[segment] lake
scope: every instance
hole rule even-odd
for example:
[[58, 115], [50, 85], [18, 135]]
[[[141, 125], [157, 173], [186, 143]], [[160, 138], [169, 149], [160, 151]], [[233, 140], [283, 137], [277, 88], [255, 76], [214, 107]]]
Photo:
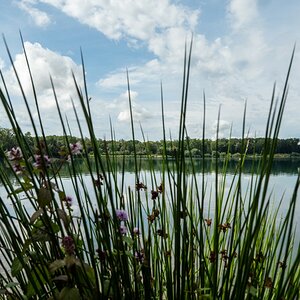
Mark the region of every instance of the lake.
[[[269, 193], [273, 208], [274, 210], [278, 205], [279, 201], [283, 198], [282, 204], [279, 213], [278, 218], [283, 218], [288, 208], [290, 199], [295, 185], [300, 167], [300, 160], [275, 160], [273, 166], [272, 173], [270, 178]], [[204, 176], [207, 188], [207, 200], [204, 207], [205, 217], [213, 217], [213, 213], [214, 203], [212, 198], [214, 197], [215, 169], [215, 161], [206, 159], [203, 172], [202, 160], [195, 160], [196, 181], [198, 182], [201, 194], [201, 187], [202, 177]], [[158, 184], [160, 184], [162, 175], [162, 161], [158, 159], [154, 159], [150, 167], [148, 160], [140, 160], [141, 175], [141, 179], [148, 187], [149, 194], [151, 190], [151, 169], [153, 170], [152, 175], [154, 174]], [[124, 178], [124, 191], [127, 191], [129, 186], [133, 191], [135, 188], [135, 172], [134, 161], [131, 159], [126, 159], [124, 165], [124, 177], [119, 173], [117, 180], [121, 186], [121, 180]], [[76, 161], [77, 169], [80, 170], [84, 182], [88, 191], [93, 191], [93, 182], [87, 168], [82, 161]], [[68, 175], [67, 166], [61, 169], [61, 175], [66, 194], [74, 198], [75, 196], [70, 176]], [[242, 176], [242, 188], [245, 192], [251, 179], [253, 166], [253, 161], [247, 159]], [[225, 183], [225, 196], [229, 190], [230, 184], [234, 178], [234, 174], [237, 165], [237, 161], [229, 161]], [[0, 196], [2, 197], [10, 210], [11, 204], [4, 187], [0, 182]], [[295, 228], [300, 222], [300, 205], [297, 203], [295, 218]], [[79, 214], [78, 206], [75, 199], [73, 204], [74, 214]], [[122, 169], [122, 163], [121, 160], [117, 162], [118, 171]], [[297, 231], [296, 238], [297, 243], [300, 239], [300, 230]], [[191, 169], [191, 165], [187, 164], [187, 174]], [[145, 222], [147, 225], [147, 216], [145, 213]], [[22, 200], [26, 207], [27, 200]], [[220, 162], [219, 168], [222, 169], [222, 162]], [[218, 179], [222, 181], [222, 176]], [[300, 196], [298, 194], [298, 201]]]

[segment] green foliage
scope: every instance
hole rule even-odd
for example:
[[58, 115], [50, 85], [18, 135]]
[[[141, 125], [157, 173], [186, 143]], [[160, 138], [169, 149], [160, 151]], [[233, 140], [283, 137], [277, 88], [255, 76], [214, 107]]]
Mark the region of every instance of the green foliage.
[[[99, 154], [104, 155], [107, 153], [111, 155], [129, 155], [134, 156], [133, 145], [133, 141], [131, 140], [126, 141], [122, 139], [120, 140], [107, 140], [97, 139], [97, 144], [99, 148]], [[185, 142], [184, 147], [187, 156], [191, 155], [194, 157], [202, 157], [204, 155], [208, 156], [215, 152], [216, 146], [216, 141], [208, 139], [189, 138], [189, 146]], [[148, 155], [163, 156], [164, 152], [163, 148], [164, 141], [147, 141], [143, 142], [135, 140], [136, 154], [146, 157]], [[277, 145], [275, 150], [275, 154], [287, 154], [296, 157], [300, 154], [299, 138], [290, 138], [288, 139], [277, 139]], [[54, 158], [61, 158], [64, 154], [63, 149], [67, 148], [66, 137], [53, 135], [45, 137], [50, 156]], [[234, 138], [227, 139], [223, 138], [218, 140], [218, 151], [222, 153], [227, 153], [234, 154], [241, 153], [241, 149], [242, 139]], [[17, 144], [14, 134], [11, 130], [2, 128], [0, 131], [0, 146], [3, 150], [7, 150], [17, 145]], [[265, 138], [247, 138], [248, 146], [247, 154], [252, 155], [261, 155], [264, 150]], [[178, 144], [178, 141], [170, 141], [165, 141], [166, 148], [166, 154], [169, 156], [174, 156], [175, 145]], [[85, 137], [86, 153], [90, 155], [94, 155], [91, 139]], [[34, 139], [32, 138], [30, 133], [26, 133], [25, 137], [28, 141], [32, 149], [34, 149]], [[68, 140], [70, 143], [74, 143], [80, 138], [72, 136], [68, 136]]]

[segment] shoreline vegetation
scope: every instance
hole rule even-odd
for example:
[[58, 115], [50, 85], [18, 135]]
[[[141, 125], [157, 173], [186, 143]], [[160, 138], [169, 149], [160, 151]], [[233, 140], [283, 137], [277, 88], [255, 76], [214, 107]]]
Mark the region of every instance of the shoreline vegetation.
[[[79, 106], [73, 106], [78, 129], [81, 135], [77, 141], [72, 139], [72, 128], [63, 117], [52, 79], [53, 94], [63, 134], [62, 144], [53, 145], [45, 135], [34, 83], [32, 79], [33, 99], [29, 98], [23, 93], [23, 98], [34, 133], [32, 137], [22, 132], [13, 103], [1, 73], [4, 90], [0, 89], [0, 98], [17, 143], [0, 149], [4, 162], [0, 167], [0, 180], [7, 193], [7, 199], [0, 198], [0, 295], [4, 299], [88, 300], [105, 299], [252, 299], [287, 300], [300, 298], [300, 249], [295, 238], [296, 231], [295, 216], [300, 180], [298, 175], [284, 215], [279, 215], [279, 205], [274, 208], [269, 183], [273, 164], [280, 142], [278, 138], [287, 95], [289, 77], [294, 55], [293, 51], [280, 99], [275, 100], [275, 85], [271, 98], [265, 133], [256, 163], [252, 165], [247, 187], [242, 186], [243, 172], [251, 148], [245, 126], [247, 107], [245, 106], [241, 137], [239, 141], [239, 155], [229, 189], [226, 185], [231, 152], [229, 142], [223, 151], [218, 124], [213, 148], [206, 152], [205, 117], [206, 98], [203, 94], [203, 129], [199, 147], [194, 148], [187, 134], [186, 119], [192, 46], [192, 42], [185, 52], [178, 137], [176, 143], [167, 141], [166, 137], [163, 86], [161, 92], [162, 137], [161, 146], [162, 164], [159, 174], [155, 171], [149, 143], [145, 153], [140, 153], [136, 135], [131, 98], [130, 77], [127, 72], [128, 96], [132, 134], [131, 151], [135, 182], [134, 186], [124, 186], [125, 155], [120, 165], [116, 141], [111, 141], [111, 148], [106, 147], [103, 154], [94, 130], [90, 104], [86, 83], [84, 63], [82, 58], [84, 86], [80, 87], [74, 76], [74, 87], [77, 91]], [[194, 149], [213, 154], [214, 168], [214, 180], [211, 188], [207, 187], [204, 165], [205, 155], [201, 156], [202, 163], [201, 176], [196, 177]], [[67, 166], [72, 186], [72, 196], [64, 185], [60, 172], [60, 165]], [[150, 172], [150, 179], [146, 177], [141, 168], [141, 154], [145, 155]], [[78, 114], [80, 108], [90, 137], [83, 136]], [[89, 174], [88, 178], [75, 166], [78, 157], [83, 160]], [[5, 43], [17, 80], [18, 74], [5, 41]], [[72, 208], [75, 201], [80, 214], [75, 215]], [[23, 45], [25, 59], [31, 76], [30, 65]], [[19, 88], [23, 92], [22, 86], [19, 80]]]
[[[134, 146], [137, 155], [146, 157], [150, 155], [157, 158], [162, 158], [165, 154], [169, 157], [176, 157], [176, 153], [179, 144], [179, 140], [169, 141], [156, 141], [122, 140], [109, 140], [97, 139], [98, 151], [100, 155], [110, 155], [132, 157], [134, 156]], [[241, 157], [243, 140], [238, 138], [222, 138], [217, 141], [209, 139], [186, 138], [184, 150], [186, 157], [191, 156], [197, 158], [212, 158], [217, 155], [221, 158], [228, 156], [233, 159], [238, 159]], [[275, 151], [274, 159], [300, 159], [300, 138], [288, 138], [286, 139], [277, 139]], [[52, 158], [60, 158], [60, 150], [67, 147], [64, 136], [49, 135], [44, 137], [47, 144], [48, 150]], [[264, 148], [265, 138], [247, 138], [247, 159], [253, 159], [261, 157]], [[0, 128], [0, 148], [4, 152], [16, 146], [17, 142], [16, 137], [12, 129]], [[86, 148], [86, 155], [94, 156], [93, 149], [91, 140], [85, 136], [84, 141]], [[34, 151], [35, 139], [29, 131], [24, 136], [27, 144], [32, 147], [31, 151]], [[74, 136], [68, 136], [69, 143], [74, 143], [81, 139]], [[164, 143], [166, 147], [164, 154]], [[218, 143], [218, 150], [215, 148]]]

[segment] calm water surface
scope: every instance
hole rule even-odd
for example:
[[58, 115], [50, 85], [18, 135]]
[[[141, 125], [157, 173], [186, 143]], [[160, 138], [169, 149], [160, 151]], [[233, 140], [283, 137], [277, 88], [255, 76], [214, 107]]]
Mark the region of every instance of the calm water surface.
[[[283, 198], [282, 204], [279, 213], [279, 218], [283, 218], [289, 206], [289, 202], [297, 179], [300, 161], [294, 161], [288, 160], [286, 161], [275, 161], [273, 167], [272, 174], [270, 179], [269, 192], [274, 208], [276, 208], [281, 198]], [[202, 161], [196, 159], [195, 163], [196, 173], [196, 177], [200, 188], [203, 176], [207, 185], [207, 200], [211, 190], [214, 196], [214, 184], [216, 176], [215, 169], [215, 164], [212, 160], [205, 161], [204, 175], [202, 172]], [[126, 160], [124, 174], [124, 192], [130, 187], [134, 190], [135, 186], [134, 161], [130, 160]], [[150, 167], [148, 161], [141, 161], [141, 180], [149, 187], [148, 192], [151, 192], [151, 182]], [[242, 189], [245, 191], [251, 180], [253, 165], [252, 161], [246, 161], [244, 171], [242, 175]], [[61, 171], [62, 181], [67, 194], [75, 198], [70, 176], [68, 176], [67, 169]], [[87, 169], [83, 164], [79, 162], [78, 167], [83, 175], [83, 179], [88, 191], [93, 191], [93, 183]], [[225, 184], [225, 195], [228, 191], [233, 178], [237, 163], [233, 161], [229, 163]], [[162, 175], [162, 160], [154, 160], [152, 166], [158, 184], [160, 184]], [[12, 212], [12, 207], [4, 187], [0, 182], [0, 196], [4, 199], [8, 207]], [[300, 222], [300, 207], [299, 203], [300, 197], [298, 195], [295, 219], [295, 228]], [[210, 206], [210, 211], [208, 211], [209, 204], [208, 199], [205, 204], [204, 211], [207, 211], [207, 215], [213, 216], [213, 200]], [[79, 214], [78, 206], [75, 199], [73, 207], [75, 214]], [[296, 235], [296, 242], [300, 242], [300, 227]], [[118, 181], [120, 185], [122, 176], [118, 173]], [[22, 199], [24, 205], [26, 206], [28, 202]], [[220, 171], [223, 165], [220, 163]], [[221, 175], [219, 179], [221, 180]]]

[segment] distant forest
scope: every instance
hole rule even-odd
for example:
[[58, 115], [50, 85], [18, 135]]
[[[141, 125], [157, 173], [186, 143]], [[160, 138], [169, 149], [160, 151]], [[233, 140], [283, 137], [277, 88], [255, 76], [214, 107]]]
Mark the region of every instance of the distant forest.
[[[209, 157], [218, 155], [222, 156], [229, 152], [232, 155], [238, 155], [243, 152], [242, 145], [242, 140], [237, 138], [225, 139], [219, 139], [217, 143], [215, 140], [205, 139], [203, 144], [203, 139], [187, 138], [185, 145], [185, 153], [187, 156], [191, 155], [197, 157]], [[130, 155], [134, 154], [134, 144], [132, 140], [118, 140], [114, 141], [108, 140], [98, 139], [98, 146], [101, 154], [112, 153], [119, 155]], [[159, 156], [163, 154], [164, 149], [164, 145], [163, 141], [135, 141], [135, 147], [138, 155], [155, 155]], [[289, 138], [287, 139], [278, 139], [276, 151], [277, 155], [284, 154], [293, 157], [300, 157], [300, 146], [298, 138]], [[0, 128], [0, 149], [6, 151], [18, 145], [12, 129]], [[45, 138], [48, 146], [49, 155], [52, 157], [59, 157], [60, 150], [65, 145], [65, 138], [61, 136], [52, 135]], [[264, 138], [246, 138], [245, 143], [247, 146], [247, 153], [251, 155], [257, 154], [261, 154], [264, 149]], [[175, 156], [178, 143], [177, 141], [166, 141], [166, 154], [169, 156]], [[28, 145], [34, 149], [36, 140], [28, 131], [25, 135]], [[93, 155], [93, 149], [91, 141], [85, 137], [84, 142], [86, 146], [87, 154]], [[69, 143], [76, 143], [80, 138], [69, 136]]]

